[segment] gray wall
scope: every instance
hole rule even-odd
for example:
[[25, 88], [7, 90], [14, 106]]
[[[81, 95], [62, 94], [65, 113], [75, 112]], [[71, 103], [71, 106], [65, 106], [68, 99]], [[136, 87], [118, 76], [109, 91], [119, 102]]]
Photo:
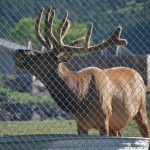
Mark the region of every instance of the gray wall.
[[10, 73], [10, 74], [14, 73], [13, 66], [13, 60], [12, 59], [13, 53], [9, 51], [5, 52], [7, 51], [0, 51], [0, 73]]

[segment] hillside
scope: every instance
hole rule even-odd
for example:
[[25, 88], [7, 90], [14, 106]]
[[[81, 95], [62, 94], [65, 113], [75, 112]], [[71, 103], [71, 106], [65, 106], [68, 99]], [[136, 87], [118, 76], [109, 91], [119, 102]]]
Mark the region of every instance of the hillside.
[[[0, 31], [1, 35], [0, 36], [1, 38], [10, 39], [10, 29], [14, 28], [15, 24], [22, 18], [30, 17], [35, 18], [41, 6], [47, 8], [50, 4], [55, 9], [57, 14], [58, 18], [61, 18], [67, 9], [69, 13], [69, 19], [73, 22], [84, 23], [86, 24], [90, 22], [94, 22], [93, 41], [96, 43], [100, 41], [104, 38], [107, 38], [110, 33], [114, 31], [115, 27], [119, 25], [123, 26], [124, 30], [123, 35], [129, 41], [128, 48], [135, 53], [141, 53], [139, 54], [149, 53], [150, 47], [150, 41], [146, 40], [150, 38], [150, 25], [149, 27], [150, 21], [150, 0], [115, 0], [115, 2], [112, 0], [86, 0], [88, 1], [82, 0], [75, 0], [77, 1], [69, 0], [58, 1], [50, 0], [25, 0], [27, 1], [21, 0], [0, 0], [0, 16], [1, 14], [0, 20], [1, 26]], [[11, 40], [16, 41], [12, 38]]]

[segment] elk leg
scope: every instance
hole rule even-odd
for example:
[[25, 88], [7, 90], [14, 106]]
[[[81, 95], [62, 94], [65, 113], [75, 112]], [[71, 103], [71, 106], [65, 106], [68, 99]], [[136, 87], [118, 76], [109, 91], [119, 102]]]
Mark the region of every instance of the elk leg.
[[109, 136], [112, 136], [121, 137], [121, 133], [119, 129], [119, 131], [110, 130], [112, 131], [109, 131]]
[[134, 119], [137, 123], [141, 134], [144, 138], [145, 137], [149, 138], [149, 131], [148, 120], [147, 115], [146, 111], [147, 113], [146, 109], [146, 105], [143, 105], [140, 109], [136, 116], [135, 115]]
[[118, 136], [121, 137], [121, 132], [122, 131], [118, 130]]
[[107, 119], [103, 119], [101, 122], [100, 135], [101, 136], [109, 136], [109, 118], [105, 118]]
[[[112, 108], [110, 104], [109, 103], [106, 105], [107, 104], [103, 105], [101, 113], [102, 117], [101, 118], [101, 122], [100, 135], [103, 136], [109, 136], [109, 121], [110, 117], [112, 114]], [[105, 100], [107, 101], [104, 100], [104, 102], [109, 102], [109, 99]]]

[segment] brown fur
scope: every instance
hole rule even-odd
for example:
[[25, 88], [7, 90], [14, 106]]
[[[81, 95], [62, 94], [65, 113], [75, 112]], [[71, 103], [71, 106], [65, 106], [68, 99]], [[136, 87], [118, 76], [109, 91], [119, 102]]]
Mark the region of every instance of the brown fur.
[[[86, 132], [92, 128], [100, 129], [102, 124], [100, 123], [102, 119], [102, 114], [103, 114], [109, 118], [109, 131], [111, 135], [117, 135], [120, 130], [126, 125], [134, 118], [138, 124], [140, 128], [141, 135], [148, 138], [148, 123], [147, 118], [146, 107], [145, 86], [143, 80], [140, 74], [134, 70], [130, 68], [121, 67], [102, 70], [98, 68], [94, 67], [90, 67], [82, 70], [78, 72], [72, 72], [67, 69], [62, 63], [59, 67], [59, 71], [62, 78], [67, 84], [71, 90], [73, 90], [78, 97], [79, 102], [86, 99], [87, 93], [92, 93], [89, 90], [90, 82], [92, 74], [94, 77], [94, 87], [92, 87], [97, 95], [99, 95], [98, 100], [94, 97], [88, 101], [92, 102], [88, 111], [78, 112], [74, 114], [78, 126], [78, 130]], [[142, 119], [144, 121], [138, 121]], [[139, 113], [142, 111], [144, 113]]]

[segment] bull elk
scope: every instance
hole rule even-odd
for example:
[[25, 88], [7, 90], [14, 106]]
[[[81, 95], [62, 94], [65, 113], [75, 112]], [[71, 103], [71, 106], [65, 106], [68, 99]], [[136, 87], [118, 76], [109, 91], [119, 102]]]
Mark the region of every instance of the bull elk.
[[[124, 67], [119, 67], [103, 70], [96, 67], [90, 67], [77, 71], [72, 71], [68, 69], [66, 65], [60, 62], [60, 60], [68, 61], [73, 53], [88, 52], [88, 53], [105, 49], [106, 48], [118, 45], [127, 45], [127, 40], [119, 38], [123, 28], [118, 27], [112, 36], [105, 41], [98, 45], [90, 46], [90, 41], [93, 25], [89, 25], [86, 37], [82, 37], [67, 45], [62, 42], [70, 26], [70, 22], [68, 19], [68, 12], [66, 12], [60, 24], [57, 37], [54, 36], [52, 28], [55, 14], [55, 11], [50, 7], [46, 13], [45, 18], [45, 33], [44, 38], [40, 32], [40, 24], [44, 9], [42, 8], [36, 20], [35, 31], [36, 35], [40, 42], [47, 50], [44, 52], [18, 49], [15, 54], [15, 64], [20, 68], [24, 68], [37, 77], [40, 81], [44, 83], [52, 97], [59, 107], [63, 110], [72, 113], [77, 123], [77, 130], [78, 134], [88, 134], [88, 131], [92, 128], [99, 130], [101, 135], [110, 136], [118, 136], [121, 129], [133, 119], [137, 122], [140, 132], [143, 137], [149, 137], [148, 128], [148, 123], [146, 107], [146, 103], [145, 86], [141, 75], [133, 69]], [[58, 57], [63, 53], [65, 57]], [[78, 46], [81, 42], [84, 46]]]

